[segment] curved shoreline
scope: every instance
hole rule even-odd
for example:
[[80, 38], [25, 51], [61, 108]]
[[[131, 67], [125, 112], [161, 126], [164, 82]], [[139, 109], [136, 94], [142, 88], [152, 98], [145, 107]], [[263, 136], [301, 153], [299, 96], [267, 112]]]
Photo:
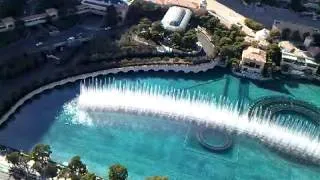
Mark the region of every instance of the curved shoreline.
[[0, 126], [6, 121], [7, 121], [9, 117], [15, 113], [17, 109], [23, 105], [29, 100], [33, 98], [34, 96], [39, 94], [43, 92], [68, 83], [73, 83], [79, 80], [94, 77], [101, 75], [116, 74], [122, 72], [122, 73], [135, 72], [144, 71], [142, 72], [155, 71], [159, 71], [170, 72], [168, 71], [179, 72], [189, 73], [191, 72], [196, 73], [209, 71], [207, 70], [212, 69], [217, 65], [217, 61], [210, 61], [212, 62], [193, 65], [179, 65], [175, 64], [169, 65], [168, 64], [162, 65], [149, 65], [133, 66], [114, 68], [103, 70], [95, 71], [90, 73], [86, 73], [69, 77], [64, 79], [47, 84], [33, 90], [25, 95], [21, 98], [12, 106], [10, 108], [3, 116], [1, 116], [0, 122]]

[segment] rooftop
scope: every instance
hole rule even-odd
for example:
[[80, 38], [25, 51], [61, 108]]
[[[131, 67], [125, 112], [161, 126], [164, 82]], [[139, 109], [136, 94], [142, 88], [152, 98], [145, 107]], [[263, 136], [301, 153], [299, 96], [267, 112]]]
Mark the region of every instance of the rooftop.
[[191, 17], [191, 13], [192, 14], [190, 10], [186, 8], [175, 6], [171, 6], [173, 7], [170, 7], [161, 21], [161, 22], [165, 29], [167, 29], [173, 31], [181, 31], [185, 29]]
[[82, 4], [88, 4], [97, 6], [101, 6], [106, 7], [112, 4], [114, 5], [116, 4], [120, 4], [127, 3], [127, 1], [125, 0], [82, 0]]
[[257, 61], [260, 62], [264, 62], [265, 64], [266, 60], [266, 52], [260, 49], [252, 47], [251, 45], [250, 47], [249, 47], [242, 52], [242, 58], [244, 58]]
[[[310, 60], [310, 61], [314, 61], [313, 54], [307, 51], [303, 51], [296, 47], [295, 45], [288, 41], [281, 41], [279, 44], [279, 45], [282, 50], [282, 56], [291, 59], [295, 59], [295, 60], [304, 58]], [[295, 57], [297, 58], [294, 58]]]
[[290, 59], [293, 60], [301, 62], [305, 62], [309, 64], [310, 64], [318, 65], [319, 64], [314, 61], [314, 58], [306, 56], [305, 54], [301, 54], [301, 56], [296, 55], [291, 53], [285, 52], [282, 53], [282, 58]]
[[0, 20], [5, 24], [13, 23], [15, 21], [14, 18], [10, 17], [7, 17]]
[[23, 17], [23, 18], [20, 19], [24, 21], [31, 20], [41, 18], [46, 18], [47, 16], [47, 14], [45, 13], [40, 13], [42, 14], [37, 14]]

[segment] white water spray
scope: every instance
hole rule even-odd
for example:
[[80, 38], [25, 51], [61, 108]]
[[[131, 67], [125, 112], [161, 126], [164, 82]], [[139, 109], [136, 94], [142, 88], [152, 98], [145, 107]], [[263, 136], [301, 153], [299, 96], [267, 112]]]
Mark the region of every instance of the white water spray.
[[81, 109], [97, 111], [95, 110], [122, 112], [135, 113], [145, 115], [153, 115], [181, 121], [193, 121], [197, 123], [218, 128], [222, 128], [228, 131], [240, 134], [244, 134], [260, 140], [264, 143], [290, 155], [320, 164], [320, 151], [319, 134], [316, 128], [305, 127], [300, 123], [293, 123], [302, 127], [297, 128], [288, 126], [284, 126], [272, 120], [267, 114], [261, 118], [261, 112], [256, 112], [254, 117], [250, 118], [245, 114], [240, 114], [238, 107], [238, 103], [233, 104], [224, 98], [209, 97], [200, 93], [193, 93], [189, 91], [182, 90], [178, 90], [171, 88], [164, 89], [159, 86], [149, 86], [145, 84], [116, 83], [96, 80], [88, 84], [84, 83], [81, 84], [80, 93], [78, 100], [78, 105]]

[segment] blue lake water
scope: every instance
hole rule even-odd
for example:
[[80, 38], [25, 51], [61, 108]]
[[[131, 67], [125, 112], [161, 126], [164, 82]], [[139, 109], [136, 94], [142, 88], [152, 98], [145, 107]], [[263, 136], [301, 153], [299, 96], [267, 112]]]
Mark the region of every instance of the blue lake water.
[[[22, 150], [30, 150], [36, 143], [46, 143], [52, 147], [54, 159], [62, 163], [68, 161], [73, 155], [80, 155], [90, 170], [106, 178], [108, 167], [115, 163], [121, 163], [129, 169], [129, 179], [135, 180], [143, 179], [147, 176], [158, 175], [168, 176], [172, 179], [185, 180], [237, 179], [241, 180], [254, 179], [319, 179], [320, 173], [319, 168], [297, 163], [280, 156], [255, 140], [244, 137], [233, 137], [234, 144], [231, 150], [225, 153], [212, 153], [202, 148], [196, 138], [197, 128], [194, 124], [167, 119], [145, 116], [106, 112], [93, 112], [90, 119], [76, 120], [72, 102], [79, 94], [79, 82], [46, 92], [21, 108], [9, 122], [6, 126], [0, 129], [0, 143]], [[232, 102], [240, 101], [249, 103], [261, 97], [273, 95], [281, 95], [294, 97], [314, 104], [320, 108], [320, 86], [296, 81], [277, 81], [266, 83], [258, 83], [243, 79], [239, 79], [220, 69], [216, 69], [209, 72], [197, 74], [163, 73], [136, 73], [115, 75], [111, 78], [168, 87], [193, 90], [220, 96], [227, 96]]]

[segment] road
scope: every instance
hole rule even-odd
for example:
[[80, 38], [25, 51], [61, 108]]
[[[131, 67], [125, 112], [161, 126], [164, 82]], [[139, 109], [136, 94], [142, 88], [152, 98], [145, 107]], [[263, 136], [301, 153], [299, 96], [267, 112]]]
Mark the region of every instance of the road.
[[16, 57], [25, 53], [31, 53], [40, 52], [44, 50], [52, 48], [55, 45], [62, 44], [60, 43], [65, 43], [69, 37], [73, 37], [78, 38], [77, 36], [81, 34], [81, 38], [84, 39], [88, 38], [90, 39], [95, 36], [109, 36], [124, 28], [125, 27], [121, 27], [116, 29], [106, 30], [102, 28], [86, 28], [82, 26], [78, 25], [76, 25], [76, 26], [72, 28], [65, 31], [63, 31], [58, 34], [54, 36], [50, 36], [49, 38], [44, 41], [42, 41], [43, 45], [37, 46], [35, 45], [40, 41], [35, 37], [34, 37], [18, 41], [3, 48], [0, 48], [0, 52], [1, 56], [0, 63], [1, 64], [13, 57]]
[[254, 37], [255, 33], [249, 28], [245, 25], [244, 20], [247, 18], [241, 14], [240, 14], [227, 6], [215, 0], [208, 0], [207, 3], [207, 10], [214, 12], [216, 14], [215, 16], [220, 19], [221, 23], [225, 24], [227, 27], [231, 27], [232, 24], [241, 24], [242, 28], [243, 26], [242, 30], [248, 35], [252, 37]]
[[29, 53], [42, 51], [44, 47], [47, 47], [60, 42], [65, 41], [71, 36], [75, 36], [81, 32], [83, 37], [94, 35], [93, 34], [97, 32], [93, 30], [88, 30], [78, 26], [76, 26], [70, 29], [59, 33], [58, 35], [54, 36], [50, 36], [47, 40], [43, 41], [43, 45], [39, 46], [35, 45], [40, 41], [36, 39], [38, 38], [37, 37], [33, 37], [26, 39], [24, 39], [9, 45], [3, 48], [0, 48], [1, 60], [0, 64], [9, 59], [23, 54], [24, 53]]
[[[226, 6], [233, 10], [236, 14], [240, 14], [243, 16], [251, 18], [258, 21], [263, 24], [268, 28], [271, 28], [273, 23], [274, 19], [285, 21], [293, 22], [294, 23], [301, 24], [318, 28], [320, 28], [320, 21], [315, 21], [310, 17], [300, 17], [298, 13], [291, 11], [287, 9], [273, 7], [264, 5], [263, 7], [257, 7], [252, 4], [247, 6], [243, 5], [240, 0], [217, 0], [217, 2]], [[215, 0], [208, 0], [208, 5], [213, 4]]]

